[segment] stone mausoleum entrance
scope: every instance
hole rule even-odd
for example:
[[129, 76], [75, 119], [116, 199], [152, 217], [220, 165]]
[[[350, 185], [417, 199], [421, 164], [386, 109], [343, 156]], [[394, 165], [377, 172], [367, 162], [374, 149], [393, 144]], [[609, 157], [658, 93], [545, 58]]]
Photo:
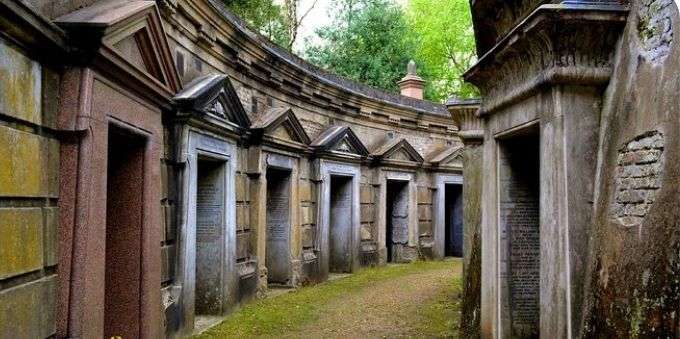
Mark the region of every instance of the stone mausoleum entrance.
[[463, 202], [462, 185], [456, 184], [445, 184], [445, 240], [445, 256], [452, 257], [463, 257]]
[[225, 217], [224, 204], [225, 194], [224, 190], [225, 170], [225, 163], [214, 159], [199, 157], [196, 181], [196, 256], [195, 269], [195, 313], [197, 317], [203, 315], [221, 315], [223, 311], [223, 283], [225, 252]]
[[399, 262], [403, 255], [403, 248], [408, 245], [409, 231], [409, 181], [399, 180], [387, 180], [386, 189], [386, 230], [385, 234], [386, 238], [387, 262]]
[[143, 206], [144, 196], [144, 158], [146, 139], [113, 126], [109, 127], [108, 152], [105, 261], [105, 271], [104, 338], [112, 337], [135, 338], [140, 336], [141, 316], [141, 284], [142, 234], [144, 214]]
[[540, 166], [539, 135], [538, 124], [499, 140], [499, 160], [498, 164], [500, 211], [500, 247], [501, 307], [503, 308], [501, 321], [503, 337], [510, 338], [538, 338], [540, 334], [540, 228], [539, 219], [540, 203]]
[[352, 177], [332, 175], [330, 189], [330, 212], [329, 235], [329, 271], [332, 273], [348, 273], [352, 272], [352, 234], [353, 230], [352, 223]]
[[265, 263], [267, 270], [267, 280], [268, 284], [290, 285], [291, 281], [290, 239], [291, 231], [291, 170], [280, 170], [269, 168], [266, 175], [267, 183], [266, 218], [266, 256]]

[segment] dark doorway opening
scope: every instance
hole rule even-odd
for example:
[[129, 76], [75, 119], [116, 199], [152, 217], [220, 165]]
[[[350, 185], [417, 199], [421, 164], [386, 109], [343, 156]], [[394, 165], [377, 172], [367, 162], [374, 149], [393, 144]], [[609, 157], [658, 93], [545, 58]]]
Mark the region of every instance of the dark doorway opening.
[[269, 284], [279, 284], [286, 285], [290, 284], [291, 267], [290, 258], [290, 234], [291, 222], [290, 218], [291, 202], [291, 172], [287, 170], [268, 169], [266, 177], [267, 181], [266, 220], [267, 227], [266, 246], [266, 256], [265, 263], [267, 270], [267, 279]]
[[196, 251], [195, 274], [195, 315], [220, 315], [223, 311], [223, 271], [225, 256], [225, 221], [224, 200], [225, 166], [224, 162], [206, 158], [199, 157], [197, 168], [196, 185]]
[[463, 257], [463, 202], [462, 185], [452, 184], [445, 184], [445, 256], [458, 257]]
[[386, 238], [387, 262], [401, 262], [403, 248], [408, 245], [408, 205], [409, 197], [408, 193], [409, 181], [387, 180], [386, 189], [386, 230], [385, 234]]
[[540, 141], [538, 125], [534, 125], [499, 141], [499, 183], [501, 243], [501, 276], [505, 276], [502, 286], [502, 301], [509, 312], [509, 325], [512, 337], [533, 338], [540, 338], [540, 251]]
[[329, 271], [332, 273], [350, 273], [352, 269], [352, 218], [352, 177], [338, 176], [331, 176], [330, 195], [329, 245]]
[[140, 336], [141, 314], [141, 279], [142, 235], [144, 212], [144, 159], [146, 139], [110, 125], [108, 141], [107, 195], [106, 224], [105, 275], [104, 334], [106, 338], [114, 337], [135, 338]]

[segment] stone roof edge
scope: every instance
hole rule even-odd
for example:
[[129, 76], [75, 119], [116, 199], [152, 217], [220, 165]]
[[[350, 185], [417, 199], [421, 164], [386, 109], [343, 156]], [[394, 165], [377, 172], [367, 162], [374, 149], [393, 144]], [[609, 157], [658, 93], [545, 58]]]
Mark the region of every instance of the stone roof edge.
[[444, 104], [415, 99], [391, 93], [366, 85], [345, 78], [331, 73], [311, 64], [298, 56], [281, 48], [258, 33], [249, 28], [245, 22], [231, 13], [223, 3], [218, 0], [204, 0], [208, 3], [230, 24], [251, 40], [257, 45], [262, 47], [265, 51], [277, 57], [291, 66], [315, 78], [321, 82], [341, 90], [367, 99], [394, 106], [402, 109], [413, 110], [425, 114], [434, 116], [439, 118], [448, 117], [448, 112]]
[[467, 81], [476, 71], [490, 63], [495, 62], [495, 57], [505, 49], [509, 45], [516, 41], [518, 36], [524, 34], [526, 29], [542, 14], [553, 12], [564, 11], [568, 10], [575, 11], [588, 11], [611, 12], [627, 12], [628, 7], [624, 5], [594, 5], [589, 3], [585, 4], [575, 4], [567, 1], [566, 3], [557, 5], [550, 4], [546, 5], [542, 5], [538, 7], [522, 20], [490, 49], [483, 55], [478, 58], [477, 62], [473, 65], [463, 74], [463, 78]]

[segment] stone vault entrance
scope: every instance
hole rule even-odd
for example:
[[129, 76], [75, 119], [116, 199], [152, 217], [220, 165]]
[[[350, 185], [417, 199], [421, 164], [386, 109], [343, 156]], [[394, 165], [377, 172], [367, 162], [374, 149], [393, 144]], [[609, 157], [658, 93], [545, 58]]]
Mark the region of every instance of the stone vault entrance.
[[333, 273], [347, 273], [352, 272], [352, 230], [353, 232], [351, 213], [352, 215], [352, 177], [332, 175], [330, 189], [330, 212], [329, 235], [329, 271]]
[[397, 180], [386, 180], [386, 239], [385, 239], [387, 254], [387, 262], [399, 262], [403, 255], [404, 247], [408, 245], [409, 231], [409, 181]]
[[503, 309], [501, 321], [502, 330], [506, 337], [536, 338], [540, 337], [540, 258], [541, 250], [539, 226], [540, 170], [539, 134], [537, 128], [530, 127], [516, 134], [499, 140], [499, 150], [498, 173], [499, 177], [500, 247], [501, 308]]
[[291, 281], [290, 239], [291, 231], [291, 171], [268, 168], [266, 176], [267, 183], [266, 220], [266, 254], [265, 263], [267, 270], [267, 280], [268, 284], [274, 284], [289, 285]]
[[219, 315], [223, 312], [222, 303], [224, 291], [222, 282], [223, 270], [223, 261], [225, 257], [225, 229], [224, 225], [225, 217], [224, 200], [225, 162], [205, 157], [199, 157], [198, 162], [196, 181], [196, 225], [195, 229], [196, 235], [195, 282], [195, 315]]
[[146, 139], [141, 137], [110, 125], [109, 133], [108, 152], [106, 215], [105, 275], [104, 318], [104, 338], [118, 336], [128, 338], [140, 337], [141, 315], [140, 303], [142, 296], [140, 287], [141, 279], [143, 208], [144, 193], [143, 187], [144, 156]]
[[445, 245], [444, 252], [445, 256], [458, 257], [463, 257], [463, 202], [462, 185], [456, 184], [445, 184], [445, 214], [444, 218], [445, 222]]

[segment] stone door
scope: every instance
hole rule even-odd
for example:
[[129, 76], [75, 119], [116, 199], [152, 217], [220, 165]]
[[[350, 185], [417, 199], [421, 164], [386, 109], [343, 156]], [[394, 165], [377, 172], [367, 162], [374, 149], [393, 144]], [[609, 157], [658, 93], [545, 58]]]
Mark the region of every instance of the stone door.
[[352, 177], [339, 176], [331, 175], [330, 196], [330, 212], [329, 235], [329, 251], [330, 255], [329, 264], [329, 271], [335, 273], [347, 273], [352, 271], [352, 233], [353, 229], [352, 224]]
[[272, 283], [288, 285], [290, 283], [291, 269], [290, 247], [291, 225], [291, 171], [287, 170], [282, 170], [268, 169], [267, 174], [267, 199], [266, 203], [267, 209], [266, 216], [267, 220], [266, 237], [266, 256], [265, 263], [267, 270], [267, 277], [268, 283]]
[[409, 235], [409, 182], [398, 180], [387, 180], [386, 195], [386, 236], [387, 262], [400, 262], [403, 258], [404, 247], [408, 245]]

